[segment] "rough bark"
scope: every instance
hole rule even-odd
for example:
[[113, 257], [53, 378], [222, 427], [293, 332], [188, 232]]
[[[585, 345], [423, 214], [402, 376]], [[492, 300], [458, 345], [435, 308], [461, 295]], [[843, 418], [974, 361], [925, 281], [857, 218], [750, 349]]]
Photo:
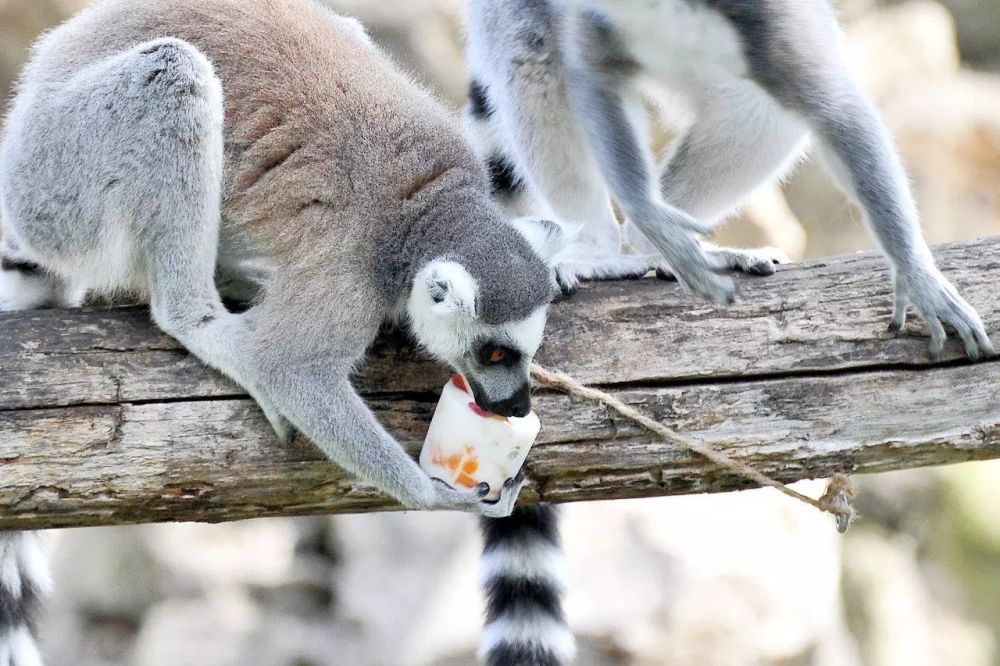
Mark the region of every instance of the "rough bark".
[[[599, 385], [671, 425], [701, 439], [783, 481], [828, 476], [835, 472], [863, 473], [1000, 457], [1000, 361], [969, 364], [954, 340], [939, 363], [927, 358], [926, 328], [913, 314], [903, 334], [887, 332], [891, 298], [886, 262], [867, 253], [784, 267], [774, 277], [741, 279], [741, 302], [720, 309], [683, 295], [675, 284], [652, 280], [586, 285], [576, 296], [553, 307], [539, 363], [567, 371], [585, 383]], [[49, 310], [0, 314], [0, 528], [35, 528], [181, 520], [222, 521], [262, 516], [392, 509], [392, 503], [330, 465], [306, 440], [279, 446], [255, 405], [235, 386], [204, 367], [153, 326], [144, 307], [82, 311]], [[540, 391], [534, 403], [545, 427], [525, 466], [531, 482], [522, 500], [575, 501], [734, 490], [747, 483], [678, 448], [658, 441], [599, 406]], [[357, 384], [384, 423], [416, 453], [446, 373], [394, 336], [379, 339]], [[1000, 238], [938, 248], [939, 265], [983, 317], [991, 333], [1000, 330]]]

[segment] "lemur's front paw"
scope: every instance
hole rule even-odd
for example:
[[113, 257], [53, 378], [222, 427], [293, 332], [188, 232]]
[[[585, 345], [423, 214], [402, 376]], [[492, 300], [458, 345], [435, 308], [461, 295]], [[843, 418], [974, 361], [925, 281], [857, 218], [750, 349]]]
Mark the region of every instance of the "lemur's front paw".
[[900, 331], [905, 323], [908, 304], [912, 304], [917, 311], [927, 322], [931, 332], [930, 355], [935, 361], [942, 356], [946, 339], [945, 324], [957, 332], [963, 341], [967, 355], [974, 360], [995, 355], [994, 349], [977, 312], [959, 294], [955, 288], [935, 267], [929, 270], [910, 271], [898, 274], [895, 279], [895, 301], [893, 317], [888, 330]]
[[452, 510], [470, 512], [493, 518], [510, 516], [519, 493], [525, 481], [523, 473], [519, 473], [516, 478], [507, 480], [504, 484], [499, 499], [493, 501], [485, 499], [490, 491], [489, 485], [483, 482], [473, 489], [457, 489], [450, 486], [438, 479], [432, 479], [434, 491], [434, 498], [426, 508], [430, 510]]
[[501, 495], [497, 500], [484, 502], [485, 507], [480, 510], [481, 515], [491, 518], [500, 518], [510, 516], [514, 508], [520, 492], [525, 482], [525, 476], [523, 472], [519, 472], [516, 477], [505, 481], [501, 490]]
[[[755, 276], [769, 276], [775, 273], [775, 266], [791, 262], [788, 256], [780, 248], [770, 247], [745, 249], [721, 247], [705, 244], [705, 252], [710, 265], [714, 270], [723, 271], [736, 271]], [[676, 273], [667, 262], [661, 261], [655, 270], [659, 279], [676, 280]]]
[[581, 281], [589, 281], [611, 280], [641, 279], [660, 264], [660, 255], [631, 255], [612, 253], [589, 252], [585, 250], [581, 252], [586, 258], [573, 258], [557, 262], [554, 268], [555, 278], [563, 296], [569, 296], [576, 292]]

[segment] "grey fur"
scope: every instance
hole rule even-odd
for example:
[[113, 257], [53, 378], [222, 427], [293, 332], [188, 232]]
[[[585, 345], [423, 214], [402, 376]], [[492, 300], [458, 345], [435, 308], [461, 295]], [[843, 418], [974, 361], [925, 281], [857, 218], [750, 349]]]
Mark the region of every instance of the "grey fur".
[[[859, 202], [892, 266], [896, 302], [891, 327], [901, 329], [910, 303], [931, 325], [931, 354], [936, 357], [943, 351], [946, 324], [958, 332], [971, 359], [994, 353], [979, 316], [937, 269], [920, 231], [917, 211], [900, 161], [880, 116], [847, 71], [834, 12], [825, 0], [469, 0], [470, 65], [474, 78], [492, 103], [490, 116], [469, 124], [476, 132], [490, 134], [492, 151], [500, 150], [516, 165], [518, 177], [530, 185], [545, 214], [605, 235], [591, 258], [612, 270], [621, 270], [623, 258], [607, 251], [616, 241], [601, 203], [572, 204], [580, 189], [614, 193], [628, 216], [629, 242], [640, 251], [661, 253], [668, 260], [657, 271], [673, 274], [694, 292], [723, 303], [733, 297], [733, 283], [713, 273], [723, 267], [770, 273], [753, 253], [699, 245], [690, 234], [702, 232], [740, 206], [753, 190], [786, 174], [813, 135], [841, 185]], [[646, 153], [641, 115], [636, 113], [638, 74], [663, 86], [689, 103], [694, 119], [665, 162], [656, 188], [651, 157]], [[579, 277], [600, 276], [601, 268], [584, 268]]]
[[[154, 321], [198, 357], [248, 389], [283, 439], [300, 430], [336, 463], [411, 508], [465, 510], [493, 516], [509, 515], [523, 479], [506, 485], [499, 503], [484, 503], [480, 490], [454, 490], [431, 480], [373, 416], [347, 380], [382, 325], [393, 319], [412, 326], [416, 339], [441, 360], [466, 371], [483, 392], [475, 398], [488, 406], [510, 398], [527, 382], [527, 366], [540, 340], [544, 311], [552, 295], [552, 274], [546, 263], [490, 202], [487, 174], [439, 104], [405, 77], [372, 45], [356, 22], [336, 16], [308, 0], [183, 0], [103, 0], [43, 38], [35, 48], [14, 101], [0, 150], [0, 192], [6, 251], [45, 269], [38, 279], [69, 284], [76, 291], [132, 291], [148, 296]], [[486, 338], [518, 341], [524, 361], [512, 372], [498, 373], [467, 361], [476, 353], [471, 341]], [[259, 286], [254, 306], [239, 315], [223, 308], [214, 280], [216, 274], [227, 283]], [[426, 275], [450, 271], [440, 309], [434, 307]], [[33, 304], [11, 299], [7, 307], [31, 307], [51, 301], [42, 292]]]

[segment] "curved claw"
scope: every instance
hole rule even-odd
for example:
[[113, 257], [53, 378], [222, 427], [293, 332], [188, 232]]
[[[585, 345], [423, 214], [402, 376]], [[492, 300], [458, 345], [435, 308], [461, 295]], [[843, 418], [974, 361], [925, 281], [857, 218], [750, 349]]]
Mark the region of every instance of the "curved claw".
[[888, 330], [894, 332], [901, 331], [905, 324], [909, 302], [908, 297], [898, 287], [894, 301], [894, 311], [889, 325]]
[[942, 323], [933, 316], [927, 320], [931, 333], [931, 339], [929, 347], [929, 352], [931, 357], [935, 362], [942, 358], [947, 336]]

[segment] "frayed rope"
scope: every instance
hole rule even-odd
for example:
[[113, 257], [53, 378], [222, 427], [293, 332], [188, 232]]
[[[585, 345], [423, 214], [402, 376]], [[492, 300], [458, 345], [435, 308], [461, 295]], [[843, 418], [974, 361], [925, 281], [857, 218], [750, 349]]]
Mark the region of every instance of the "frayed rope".
[[774, 488], [786, 495], [835, 516], [838, 531], [843, 534], [856, 517], [856, 513], [851, 503], [854, 493], [848, 478], [845, 474], [836, 474], [831, 480], [823, 496], [817, 499], [805, 495], [739, 461], [735, 460], [703, 443], [672, 430], [606, 392], [583, 385], [565, 373], [549, 369], [532, 362], [531, 373], [537, 384], [605, 405], [667, 441], [679, 445], [696, 453], [723, 467], [760, 485]]

